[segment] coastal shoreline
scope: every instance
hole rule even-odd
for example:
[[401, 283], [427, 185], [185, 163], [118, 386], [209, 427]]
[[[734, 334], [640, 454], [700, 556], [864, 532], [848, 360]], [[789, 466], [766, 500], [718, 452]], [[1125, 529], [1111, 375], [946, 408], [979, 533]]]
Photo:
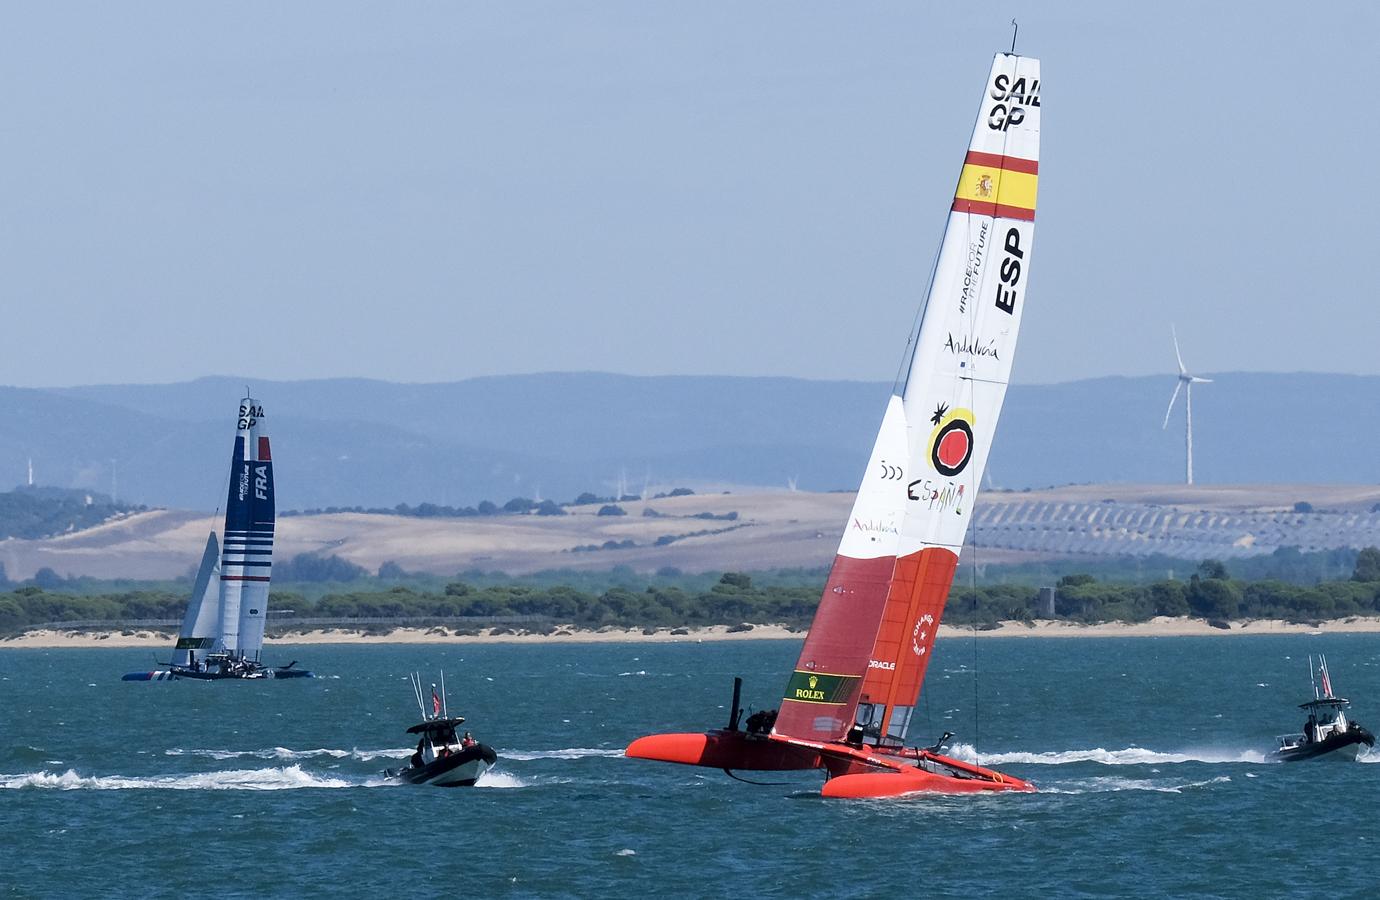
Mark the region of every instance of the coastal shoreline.
[[[726, 625], [689, 629], [658, 629], [650, 633], [636, 628], [577, 629], [571, 626], [559, 627], [551, 634], [495, 633], [489, 628], [477, 634], [455, 634], [447, 628], [397, 628], [385, 634], [370, 634], [361, 630], [330, 628], [272, 636], [266, 645], [378, 644], [478, 644], [673, 643], [754, 640], [804, 640], [805, 631], [768, 623], [733, 632]], [[1160, 617], [1142, 623], [1106, 623], [1091, 625], [1041, 620], [1033, 623], [1007, 621], [995, 628], [976, 631], [969, 627], [941, 625], [939, 638], [1051, 638], [1241, 636], [1254, 635], [1380, 633], [1380, 616], [1339, 619], [1313, 624], [1268, 620], [1233, 622], [1230, 628], [1216, 627], [1201, 619]], [[112, 648], [166, 647], [174, 640], [174, 634], [147, 630], [128, 633], [43, 630], [0, 639], [0, 648]]]

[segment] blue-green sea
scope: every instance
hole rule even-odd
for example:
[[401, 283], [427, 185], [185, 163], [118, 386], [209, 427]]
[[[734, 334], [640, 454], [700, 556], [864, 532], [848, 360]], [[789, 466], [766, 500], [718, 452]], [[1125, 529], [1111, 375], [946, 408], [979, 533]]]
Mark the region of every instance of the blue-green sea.
[[[718, 727], [726, 718], [733, 675], [744, 676], [746, 703], [773, 706], [800, 646], [794, 641], [662, 644], [273, 646], [269, 661], [301, 660], [319, 679], [241, 683], [124, 683], [119, 676], [152, 663], [150, 651], [0, 649], [0, 897], [716, 896], [1087, 896], [1356, 897], [1372, 895], [1380, 863], [1380, 764], [1267, 762], [1275, 734], [1301, 728], [1310, 653], [1327, 653], [1337, 692], [1354, 700], [1353, 717], [1374, 730], [1380, 725], [1380, 636], [1281, 636], [1196, 638], [946, 639], [937, 649], [910, 738], [926, 744], [944, 730], [957, 732], [955, 752], [1036, 782], [1040, 794], [860, 801], [822, 801], [815, 774], [754, 776], [787, 784], [748, 786], [718, 772], [621, 758], [621, 748], [641, 733]], [[438, 683], [444, 669], [451, 706], [501, 758], [474, 790], [394, 785], [380, 773], [410, 752], [404, 729], [419, 719], [405, 674], [414, 669]]]

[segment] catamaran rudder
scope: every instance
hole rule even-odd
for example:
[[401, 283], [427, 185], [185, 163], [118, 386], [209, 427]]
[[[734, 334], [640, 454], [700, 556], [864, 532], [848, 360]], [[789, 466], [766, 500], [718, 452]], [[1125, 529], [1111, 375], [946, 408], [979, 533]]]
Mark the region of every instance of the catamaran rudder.
[[882, 423], [815, 617], [772, 727], [757, 733], [738, 731], [736, 709], [727, 729], [706, 734], [657, 735], [637, 740], [627, 750], [629, 756], [731, 769], [825, 769], [830, 778], [823, 791], [829, 796], [887, 796], [919, 790], [953, 791], [1033, 789], [1025, 782], [939, 755], [938, 749], [903, 748], [911, 717], [923, 681], [1007, 387], [1024, 303], [1033, 244], [1041, 105], [1039, 60], [1001, 53], [994, 59], [950, 211], [930, 290]]

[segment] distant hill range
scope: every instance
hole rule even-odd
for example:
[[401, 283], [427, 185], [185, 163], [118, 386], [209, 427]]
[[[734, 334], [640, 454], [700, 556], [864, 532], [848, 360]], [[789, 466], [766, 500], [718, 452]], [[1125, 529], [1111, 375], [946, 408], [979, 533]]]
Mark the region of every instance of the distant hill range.
[[[208, 510], [223, 503], [235, 406], [247, 382], [268, 412], [282, 509], [429, 502], [460, 506], [521, 496], [567, 500], [584, 491], [638, 493], [684, 485], [698, 489], [795, 486], [814, 491], [855, 489], [890, 389], [890, 384], [747, 377], [639, 377], [588, 372], [478, 378], [443, 384], [403, 384], [351, 379], [281, 382], [218, 377], [167, 385], [119, 385], [48, 389], [0, 388], [0, 484], [21, 482], [31, 457], [39, 483], [104, 492], [130, 503]], [[1223, 373], [1195, 392], [1195, 473], [1200, 483], [1380, 483], [1380, 376]], [[1011, 388], [988, 470], [995, 487], [1018, 488], [1093, 482], [1175, 483], [1183, 477], [1182, 409], [1160, 430], [1174, 379], [1166, 377], [1107, 378], [1052, 385], [1017, 385]]]
[[[704, 572], [785, 570], [825, 571], [848, 523], [852, 494], [772, 491], [698, 494], [608, 505], [593, 503], [567, 507], [564, 515], [516, 514], [453, 518], [346, 513], [284, 517], [278, 523], [274, 570], [276, 581], [320, 580], [357, 566], [370, 573], [394, 570], [449, 576], [476, 570], [522, 575], [543, 572]], [[1380, 545], [1380, 488], [1368, 486], [1272, 485], [1225, 487], [1142, 485], [1084, 485], [1037, 491], [988, 491], [974, 509], [974, 534], [964, 558], [981, 566], [1041, 566], [1064, 559], [1063, 572], [1103, 563], [1130, 577], [1188, 571], [1205, 558], [1235, 561], [1258, 555], [1292, 567], [1291, 578], [1346, 577], [1355, 565], [1357, 548]], [[213, 521], [211, 515], [182, 510], [155, 510], [117, 517], [94, 528], [40, 540], [0, 540], [0, 571], [15, 580], [64, 576], [153, 579], [190, 575]], [[1274, 559], [1282, 547], [1327, 554], [1325, 559], [1304, 565], [1295, 553]]]
[[92, 491], [46, 487], [24, 486], [8, 492], [0, 492], [0, 541], [11, 538], [36, 539], [83, 531], [116, 517], [138, 511], [130, 506], [113, 503], [109, 497]]

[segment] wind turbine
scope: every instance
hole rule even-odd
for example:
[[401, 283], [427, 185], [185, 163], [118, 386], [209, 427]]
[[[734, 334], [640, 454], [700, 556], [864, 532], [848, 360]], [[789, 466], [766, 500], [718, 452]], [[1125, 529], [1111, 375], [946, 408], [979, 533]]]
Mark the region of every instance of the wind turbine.
[[1173, 324], [1171, 330], [1178, 366], [1178, 379], [1167, 410], [1162, 429], [1166, 429], [1175, 402], [1181, 389], [1185, 388], [1186, 432], [1186, 482], [1189, 486], [1194, 483], [1193, 472], [1192, 402], [1191, 404], [1192, 385], [1196, 383], [1211, 383], [1211, 379], [1203, 378], [1189, 374], [1184, 365], [1177, 341], [1177, 336]]

